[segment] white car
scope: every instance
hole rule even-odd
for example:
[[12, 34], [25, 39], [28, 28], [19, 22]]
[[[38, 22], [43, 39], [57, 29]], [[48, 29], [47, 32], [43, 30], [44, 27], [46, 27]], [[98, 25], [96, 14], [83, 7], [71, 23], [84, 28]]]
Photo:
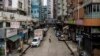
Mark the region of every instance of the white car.
[[31, 44], [32, 48], [33, 46], [37, 46], [38, 47], [39, 46], [41, 41], [39, 37], [35, 37], [32, 42]]
[[47, 32], [48, 28], [46, 28], [42, 29], [46, 32]]

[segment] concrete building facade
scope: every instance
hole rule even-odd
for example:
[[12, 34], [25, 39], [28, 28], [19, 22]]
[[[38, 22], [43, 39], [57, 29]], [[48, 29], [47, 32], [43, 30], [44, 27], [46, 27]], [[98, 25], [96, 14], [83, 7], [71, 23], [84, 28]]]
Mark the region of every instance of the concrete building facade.
[[48, 19], [53, 19], [53, 4], [54, 0], [47, 0], [47, 4], [48, 16], [47, 15]]
[[[80, 39], [82, 40], [78, 40], [80, 44], [78, 44], [79, 46], [78, 45], [80, 51], [79, 52], [80, 56], [82, 54], [80, 54], [82, 51], [83, 56], [97, 56], [95, 55], [100, 56], [99, 54], [98, 54], [100, 50], [98, 47], [100, 47], [99, 45], [100, 43], [100, 41], [97, 40], [100, 40], [98, 33], [99, 35], [100, 33], [100, 29], [99, 31], [100, 23], [100, 0], [67, 0], [68, 4], [67, 8], [68, 6], [68, 16], [67, 14], [68, 18], [66, 22], [68, 24], [69, 30], [68, 28], [69, 32], [70, 33], [68, 34], [73, 36], [68, 36], [74, 41], [76, 41], [76, 39]], [[97, 51], [98, 49], [99, 51]], [[81, 48], [83, 49], [80, 49]]]
[[43, 20], [47, 19], [47, 6], [42, 6], [41, 16], [41, 20], [42, 18]]
[[0, 1], [1, 5], [0, 7], [1, 11], [5, 11], [18, 13], [27, 15], [30, 14], [31, 9], [30, 11], [31, 7], [31, 3], [30, 5], [31, 1], [30, 3], [31, 0], [2, 0]]
[[57, 17], [60, 21], [62, 19], [63, 21], [65, 17], [66, 19], [67, 11], [67, 0], [57, 0], [57, 7], [56, 5], [57, 9]]

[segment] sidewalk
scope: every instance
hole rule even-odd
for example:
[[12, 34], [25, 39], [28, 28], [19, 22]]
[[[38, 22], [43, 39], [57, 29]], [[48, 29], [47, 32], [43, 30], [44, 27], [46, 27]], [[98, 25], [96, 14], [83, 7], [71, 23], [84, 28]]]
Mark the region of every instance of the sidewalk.
[[15, 51], [12, 51], [14, 52], [8, 55], [10, 56], [22, 56], [25, 52], [30, 46], [31, 41], [32, 43], [32, 38], [30, 38], [28, 42], [30, 44], [24, 44], [22, 53], [18, 53], [15, 49]]
[[71, 49], [70, 52], [71, 50], [74, 54], [74, 56], [78, 56], [77, 48], [77, 44], [71, 41], [65, 41], [65, 42], [69, 47]]

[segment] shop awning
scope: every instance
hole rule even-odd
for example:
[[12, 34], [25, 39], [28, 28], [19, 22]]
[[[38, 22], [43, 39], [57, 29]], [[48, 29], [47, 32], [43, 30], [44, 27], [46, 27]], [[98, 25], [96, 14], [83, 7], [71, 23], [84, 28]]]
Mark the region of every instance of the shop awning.
[[14, 35], [14, 36], [7, 38], [13, 42], [17, 41], [20, 37], [19, 35]]
[[64, 27], [62, 28], [64, 29], [68, 29], [70, 27], [66, 26]]

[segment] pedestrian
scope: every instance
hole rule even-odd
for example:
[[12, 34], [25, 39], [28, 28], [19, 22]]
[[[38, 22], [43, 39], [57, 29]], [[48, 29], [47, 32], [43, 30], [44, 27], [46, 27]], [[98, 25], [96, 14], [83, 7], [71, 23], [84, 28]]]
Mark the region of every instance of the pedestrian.
[[51, 44], [51, 39], [49, 37], [49, 41]]

